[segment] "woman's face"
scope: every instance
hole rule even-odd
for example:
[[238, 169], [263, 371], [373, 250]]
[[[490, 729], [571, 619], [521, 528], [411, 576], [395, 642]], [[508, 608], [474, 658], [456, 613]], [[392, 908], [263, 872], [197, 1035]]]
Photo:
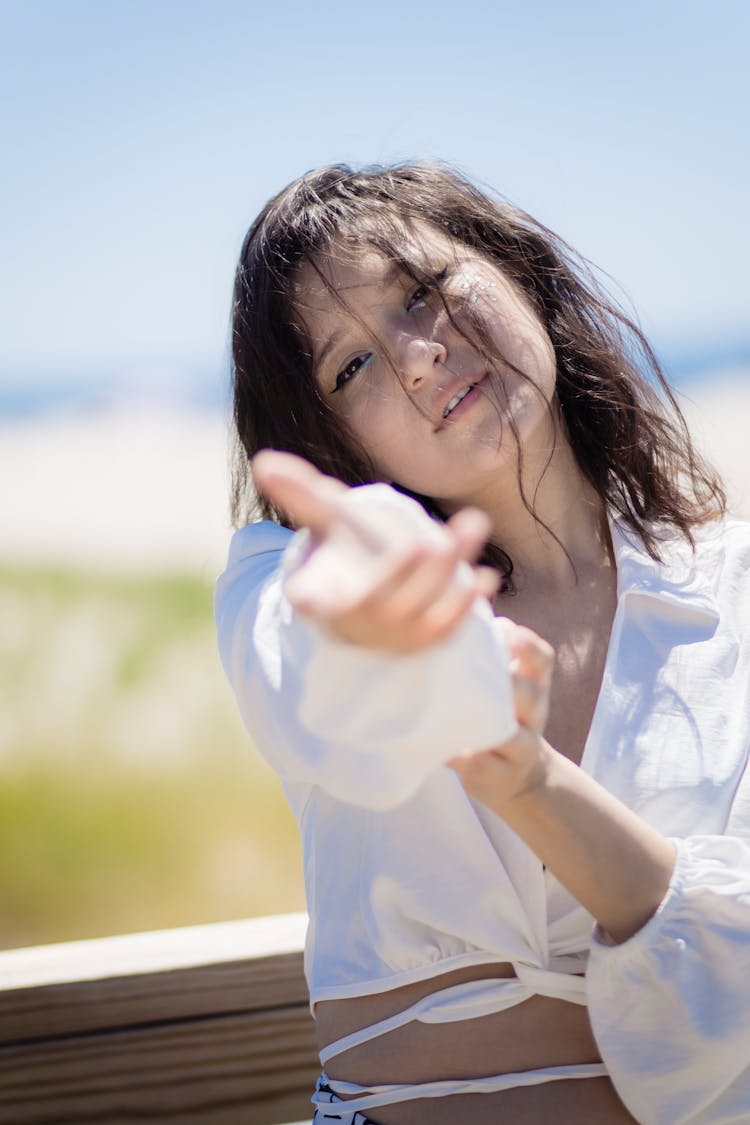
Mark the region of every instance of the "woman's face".
[[[547, 333], [531, 305], [494, 262], [424, 223], [404, 233], [403, 255], [426, 281], [417, 282], [373, 248], [338, 243], [323, 257], [299, 268], [295, 302], [312, 341], [314, 374], [321, 393], [368, 453], [381, 477], [436, 500], [448, 511], [467, 503], [482, 503], [497, 488], [499, 472], [517, 483], [518, 452], [513, 427], [522, 446], [524, 467], [546, 462], [554, 437], [554, 412], [549, 409], [555, 386], [555, 356]], [[477, 324], [486, 340], [484, 349], [478, 345]]]

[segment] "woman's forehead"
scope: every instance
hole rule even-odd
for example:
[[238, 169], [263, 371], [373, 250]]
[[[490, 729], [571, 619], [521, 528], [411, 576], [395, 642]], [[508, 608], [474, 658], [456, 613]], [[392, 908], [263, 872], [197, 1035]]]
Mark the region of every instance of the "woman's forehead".
[[295, 281], [295, 301], [301, 305], [338, 293], [351, 293], [372, 287], [381, 289], [403, 277], [405, 264], [417, 270], [430, 269], [439, 260], [440, 269], [451, 260], [466, 256], [467, 248], [444, 232], [424, 222], [416, 222], [390, 234], [387, 239], [368, 239], [358, 242], [350, 237], [336, 237], [326, 250], [303, 262], [298, 269]]

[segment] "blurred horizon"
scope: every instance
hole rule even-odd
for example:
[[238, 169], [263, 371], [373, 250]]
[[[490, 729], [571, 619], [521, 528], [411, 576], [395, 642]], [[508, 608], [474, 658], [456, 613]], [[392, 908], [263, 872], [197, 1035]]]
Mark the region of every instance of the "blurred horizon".
[[[153, 365], [108, 372], [105, 367], [77, 373], [55, 372], [37, 372], [32, 380], [6, 373], [5, 381], [0, 384], [0, 420], [28, 419], [47, 416], [57, 412], [95, 412], [114, 408], [135, 409], [151, 405], [229, 414], [231, 406], [230, 367], [228, 360], [219, 371]], [[733, 342], [723, 340], [700, 348], [678, 348], [671, 352], [662, 352], [657, 355], [669, 380], [678, 390], [705, 379], [750, 371], [750, 340]]]

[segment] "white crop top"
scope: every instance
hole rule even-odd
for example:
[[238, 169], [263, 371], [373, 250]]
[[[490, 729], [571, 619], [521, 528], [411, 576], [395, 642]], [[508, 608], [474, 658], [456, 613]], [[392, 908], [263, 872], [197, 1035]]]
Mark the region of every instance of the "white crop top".
[[[639, 1121], [661, 1125], [750, 1121], [750, 833], [750, 771], [746, 776], [750, 726], [750, 528], [725, 522], [699, 532], [695, 556], [682, 540], [665, 537], [663, 565], [650, 559], [632, 534], [611, 523], [618, 575], [618, 603], [600, 694], [581, 766], [648, 822], [678, 842], [678, 861], [669, 891], [657, 914], [629, 941], [611, 948], [592, 938], [592, 920], [499, 818], [467, 795], [444, 761], [466, 747], [481, 748], [502, 742], [513, 729], [502, 631], [483, 601], [448, 638], [424, 652], [396, 657], [347, 645], [295, 614], [283, 594], [282, 561], [290, 569], [305, 539], [271, 523], [253, 524], [234, 535], [227, 568], [217, 584], [216, 609], [221, 657], [253, 741], [279, 774], [302, 831], [310, 922], [305, 963], [313, 1008], [318, 1001], [377, 993], [469, 965], [512, 962], [518, 977], [438, 990], [404, 1018], [445, 1020], [506, 1007], [535, 993], [587, 1003], [603, 1066], [546, 1070], [463, 1083], [370, 1090], [338, 1083], [336, 1091], [361, 1095], [346, 1110], [374, 1108], [388, 1102], [608, 1072], [625, 1105]], [[354, 490], [350, 502], [408, 505], [414, 520], [427, 519], [417, 504], [378, 484]], [[323, 1061], [353, 1043], [331, 1044]], [[389, 1030], [376, 1024], [357, 1039]]]

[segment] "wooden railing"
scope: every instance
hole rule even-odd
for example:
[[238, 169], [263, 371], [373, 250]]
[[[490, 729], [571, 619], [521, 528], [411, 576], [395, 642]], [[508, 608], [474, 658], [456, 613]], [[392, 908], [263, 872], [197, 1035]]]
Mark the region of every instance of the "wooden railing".
[[266, 1125], [311, 1119], [310, 1097], [319, 1068], [301, 960], [306, 917], [300, 914], [0, 952], [0, 1121], [9, 1125], [154, 1122]]

